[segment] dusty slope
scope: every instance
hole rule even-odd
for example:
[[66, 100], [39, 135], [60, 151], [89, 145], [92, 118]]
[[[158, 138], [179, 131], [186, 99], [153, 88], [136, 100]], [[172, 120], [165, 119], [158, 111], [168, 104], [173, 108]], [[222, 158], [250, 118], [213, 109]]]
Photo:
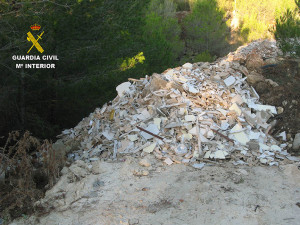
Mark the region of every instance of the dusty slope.
[[[74, 182], [71, 170], [66, 173], [55, 187], [47, 193], [44, 203], [48, 201], [49, 208], [53, 207], [49, 214], [39, 217], [33, 217], [11, 224], [45, 224], [49, 225], [60, 224], [104, 225], [115, 224], [182, 224], [259, 224], [299, 224], [300, 218], [300, 207], [296, 205], [300, 200], [300, 171], [295, 164], [286, 165], [280, 168], [276, 167], [254, 167], [242, 166], [236, 167], [229, 163], [207, 166], [200, 170], [183, 165], [166, 166], [149, 156], [147, 160], [153, 165], [147, 168], [139, 165], [137, 159], [129, 157], [123, 162], [110, 163], [102, 162], [95, 164], [92, 171], [82, 168], [84, 164], [79, 167], [73, 169], [82, 175]], [[150, 171], [148, 176], [136, 176], [137, 171]]]

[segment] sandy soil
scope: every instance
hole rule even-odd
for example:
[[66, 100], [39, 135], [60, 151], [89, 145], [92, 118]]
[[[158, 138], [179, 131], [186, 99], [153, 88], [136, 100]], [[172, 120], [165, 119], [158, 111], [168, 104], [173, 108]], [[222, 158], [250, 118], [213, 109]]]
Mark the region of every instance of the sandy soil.
[[201, 170], [180, 164], [167, 166], [148, 155], [144, 164], [152, 164], [148, 167], [141, 166], [138, 159], [127, 157], [124, 162], [94, 162], [92, 169], [82, 162], [75, 163], [68, 169], [63, 170], [64, 174], [54, 188], [48, 191], [44, 199], [37, 204], [40, 214], [29, 218], [16, 221], [11, 224], [84, 225], [136, 224], [149, 225], [162, 225], [224, 224], [251, 225], [300, 224], [300, 171], [297, 164], [291, 164], [278, 167], [263, 167], [235, 166], [229, 162], [218, 164], [208, 164]]

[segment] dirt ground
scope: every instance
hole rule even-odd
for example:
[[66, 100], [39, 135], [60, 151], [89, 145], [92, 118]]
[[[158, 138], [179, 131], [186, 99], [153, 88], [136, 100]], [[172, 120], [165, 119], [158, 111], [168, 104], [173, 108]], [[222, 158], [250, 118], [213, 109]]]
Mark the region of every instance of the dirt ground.
[[[167, 166], [148, 155], [145, 160], [151, 165], [146, 167], [140, 165], [138, 159], [128, 157], [121, 161], [126, 162], [95, 162], [92, 169], [85, 168], [84, 163], [75, 163], [71, 169], [64, 174], [54, 188], [47, 192], [45, 198], [37, 206], [42, 212], [49, 211], [49, 213], [22, 219], [12, 223], [12, 225], [22, 224], [73, 225], [85, 225], [136, 224], [151, 225], [162, 224], [166, 225], [185, 224], [190, 225], [195, 224], [235, 224], [240, 225], [299, 224], [300, 218], [300, 174], [299, 165], [291, 164], [279, 167], [263, 167], [235, 166], [229, 162], [218, 164], [206, 164], [202, 171], [182, 164]], [[75, 178], [72, 176], [71, 170], [81, 174]], [[138, 176], [143, 173], [149, 175], [143, 176]]]
[[[284, 131], [292, 137], [296, 134], [300, 132], [300, 65], [300, 60], [296, 61], [295, 59], [284, 59], [280, 61], [273, 67], [266, 68], [261, 70], [261, 73], [266, 79], [270, 79], [276, 82], [280, 86], [273, 87], [269, 84], [265, 82], [261, 82], [254, 85], [255, 89], [259, 94], [261, 98], [260, 99], [264, 104], [268, 104], [273, 105], [277, 107], [281, 107], [284, 109], [283, 113], [279, 114], [269, 120], [273, 121], [276, 120], [276, 125], [271, 132], [272, 136], [276, 137], [276, 135], [283, 131]], [[300, 151], [293, 152], [290, 147], [290, 151], [296, 155], [300, 155]]]

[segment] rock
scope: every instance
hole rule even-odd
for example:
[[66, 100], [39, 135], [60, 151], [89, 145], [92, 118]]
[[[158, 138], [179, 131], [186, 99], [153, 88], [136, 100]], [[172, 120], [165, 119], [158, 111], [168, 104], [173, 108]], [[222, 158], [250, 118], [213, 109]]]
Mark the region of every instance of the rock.
[[146, 167], [150, 167], [151, 166], [150, 162], [146, 159], [141, 159], [143, 160], [140, 160], [139, 164], [142, 166]]
[[0, 167], [0, 183], [4, 182], [5, 180], [5, 173], [2, 169], [2, 167]]
[[282, 107], [277, 107], [277, 113], [280, 114], [284, 112], [284, 108]]
[[276, 58], [269, 58], [265, 60], [265, 64], [267, 65], [272, 64], [277, 64], [278, 62]]
[[254, 52], [250, 54], [249, 54], [246, 59], [246, 66], [248, 70], [257, 70], [264, 65], [264, 62], [262, 58], [258, 53]]
[[259, 82], [255, 84], [255, 88], [257, 92], [261, 94], [269, 92], [269, 85], [267, 83], [263, 82]]
[[259, 144], [255, 141], [251, 141], [247, 142], [247, 144], [248, 148], [249, 146], [249, 150], [259, 150]]
[[299, 150], [300, 146], [300, 133], [297, 133], [295, 136], [293, 143], [293, 149], [295, 150]]
[[265, 82], [269, 83], [270, 85], [274, 87], [278, 87], [279, 85], [279, 84], [270, 79], [265, 79]]
[[253, 85], [262, 81], [264, 81], [264, 77], [260, 74], [257, 73], [253, 71], [247, 76], [247, 82], [251, 85]]

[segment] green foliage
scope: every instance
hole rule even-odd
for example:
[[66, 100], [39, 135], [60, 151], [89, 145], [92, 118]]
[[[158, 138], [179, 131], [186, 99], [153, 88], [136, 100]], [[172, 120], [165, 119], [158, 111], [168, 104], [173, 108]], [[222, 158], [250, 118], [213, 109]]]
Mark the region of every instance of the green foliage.
[[214, 59], [208, 51], [205, 51], [195, 56], [194, 61], [195, 62], [212, 62]]
[[300, 1], [298, 0], [297, 0], [295, 1], [298, 7], [298, 9], [293, 10], [287, 9], [287, 10], [282, 17], [281, 15], [280, 17], [276, 19], [276, 29], [274, 33], [276, 38], [279, 43], [280, 47], [284, 53], [288, 52], [292, 55], [300, 57]]
[[175, 2], [177, 6], [176, 11], [189, 11], [190, 9], [190, 7], [189, 0], [174, 0], [174, 2]]
[[145, 58], [143, 54], [143, 52], [141, 52], [135, 56], [131, 58], [127, 58], [124, 60], [123, 61], [120, 67], [121, 70], [123, 71], [133, 68], [139, 63], [143, 64], [145, 60]]
[[199, 0], [194, 3], [192, 12], [184, 20], [184, 25], [186, 32], [186, 42], [187, 48], [191, 49], [195, 53], [204, 52], [208, 52], [213, 55], [219, 55], [227, 44], [226, 41], [227, 28], [225, 23], [222, 21], [224, 12], [218, 9], [216, 2], [207, 0]]
[[[164, 68], [172, 66], [181, 53], [183, 49], [183, 44], [180, 38], [181, 29], [177, 21], [174, 17], [176, 9], [171, 0], [152, 0], [146, 16], [146, 23], [143, 29], [144, 51], [149, 72], [158, 72], [164, 69]], [[153, 7], [154, 4], [157, 7]]]

